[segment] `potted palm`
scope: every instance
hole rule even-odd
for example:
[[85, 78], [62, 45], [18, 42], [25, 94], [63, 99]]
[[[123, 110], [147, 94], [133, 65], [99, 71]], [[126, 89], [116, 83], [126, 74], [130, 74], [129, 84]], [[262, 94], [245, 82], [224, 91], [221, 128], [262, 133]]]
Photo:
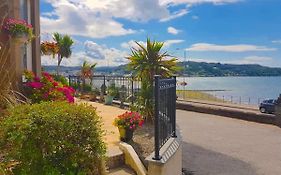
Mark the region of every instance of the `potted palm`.
[[113, 101], [113, 100], [118, 94], [118, 90], [115, 85], [114, 83], [112, 84], [108, 87], [107, 94], [105, 97], [105, 104], [107, 105], [111, 105]]
[[131, 141], [133, 136], [133, 132], [139, 127], [143, 127], [142, 126], [144, 122], [143, 117], [137, 112], [130, 112], [126, 111], [126, 112], [116, 117], [113, 124], [114, 124], [114, 126], [118, 127], [119, 132], [121, 141], [127, 142]]

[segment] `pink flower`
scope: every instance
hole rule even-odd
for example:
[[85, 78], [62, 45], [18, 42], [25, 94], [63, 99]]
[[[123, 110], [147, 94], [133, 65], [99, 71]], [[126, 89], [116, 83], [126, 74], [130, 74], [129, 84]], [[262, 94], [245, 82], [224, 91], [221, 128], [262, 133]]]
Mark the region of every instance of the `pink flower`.
[[40, 80], [40, 78], [36, 76], [35, 78], [34, 76], [34, 81], [39, 82]]
[[26, 83], [26, 85], [35, 89], [39, 89], [43, 87], [43, 84], [40, 82], [30, 82]]

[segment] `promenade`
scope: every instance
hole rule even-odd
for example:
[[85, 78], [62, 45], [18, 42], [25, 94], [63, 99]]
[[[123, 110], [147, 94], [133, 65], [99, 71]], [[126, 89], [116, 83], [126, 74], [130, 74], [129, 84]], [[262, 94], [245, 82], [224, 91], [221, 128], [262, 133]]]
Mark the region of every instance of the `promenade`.
[[192, 174], [197, 175], [277, 175], [281, 174], [281, 128], [272, 125], [268, 125], [245, 121], [237, 119], [227, 118], [209, 114], [205, 114], [180, 110], [177, 110], [177, 121], [183, 141], [183, 167]]

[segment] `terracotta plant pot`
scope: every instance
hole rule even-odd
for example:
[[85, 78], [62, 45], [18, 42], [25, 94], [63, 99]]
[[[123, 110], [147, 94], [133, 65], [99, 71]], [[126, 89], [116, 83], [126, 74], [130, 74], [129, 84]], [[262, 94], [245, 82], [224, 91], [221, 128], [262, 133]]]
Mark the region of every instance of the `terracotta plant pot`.
[[117, 128], [119, 129], [120, 139], [120, 140], [124, 142], [128, 142], [132, 140], [133, 136], [133, 130], [129, 129], [121, 128]]

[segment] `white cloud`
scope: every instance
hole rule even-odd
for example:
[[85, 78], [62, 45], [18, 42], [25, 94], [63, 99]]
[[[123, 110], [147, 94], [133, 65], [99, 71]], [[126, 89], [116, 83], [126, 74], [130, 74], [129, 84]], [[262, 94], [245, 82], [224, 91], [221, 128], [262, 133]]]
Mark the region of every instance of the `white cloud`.
[[269, 63], [274, 60], [272, 59], [274, 58], [269, 57], [257, 56], [248, 56], [239, 61], [240, 64], [257, 64], [268, 65], [268, 63]]
[[164, 46], [167, 48], [175, 44], [179, 44], [184, 42], [184, 40], [167, 40], [164, 42]]
[[[115, 66], [123, 64], [127, 62], [127, 59], [124, 58], [129, 55], [126, 51], [122, 51], [115, 48], [109, 48], [104, 45], [100, 45], [92, 41], [87, 41], [84, 43], [85, 47], [85, 52], [79, 52], [73, 53], [73, 55], [69, 58], [68, 59], [64, 58], [62, 62], [63, 67], [64, 66], [81, 66], [83, 62], [85, 60], [92, 63], [98, 63], [98, 66], [107, 66], [107, 65], [111, 66]], [[57, 63], [57, 59], [53, 59], [52, 56], [42, 56], [42, 65], [56, 65]]]
[[278, 50], [275, 48], [271, 48], [264, 46], [250, 45], [246, 44], [228, 45], [220, 45], [205, 43], [195, 43], [197, 44], [193, 44], [191, 47], [186, 49], [186, 50], [191, 51], [212, 51], [229, 52], [239, 52], [256, 51], [274, 51]]
[[51, 0], [53, 8], [54, 6], [54, 11], [51, 13], [56, 15], [50, 18], [51, 17], [43, 16], [41, 18], [41, 26], [42, 32], [47, 32], [51, 33], [56, 32], [65, 33], [73, 35], [78, 35], [82, 36], [98, 38], [102, 38], [108, 36], [115, 36], [131, 34], [135, 32], [134, 30], [130, 29], [125, 29], [122, 24], [115, 21], [111, 18], [106, 16], [102, 16], [98, 14], [98, 11], [94, 11], [86, 6], [80, 3], [76, 4], [71, 2], [68, 0], [59, 0], [55, 1]]
[[193, 15], [192, 18], [194, 20], [198, 20], [199, 18], [199, 16], [195, 15]]
[[281, 44], [281, 40], [273, 40], [272, 43], [277, 44]]
[[176, 35], [182, 31], [175, 28], [170, 26], [170, 27], [167, 28], [167, 32], [171, 34]]
[[182, 9], [180, 10], [175, 12], [168, 16], [161, 19], [160, 18], [160, 22], [164, 22], [172, 20], [183, 16], [189, 13], [188, 9]]
[[[138, 46], [135, 41], [131, 40], [130, 41], [121, 43], [121, 47], [125, 49], [136, 48], [138, 48]], [[166, 48], [166, 49], [175, 44], [178, 44], [184, 42], [184, 40], [167, 40], [165, 41], [164, 42], [164, 48]], [[142, 41], [136, 41], [140, 44], [146, 46], [146, 42]]]
[[[192, 4], [205, 3], [221, 4], [226, 3], [233, 3], [239, 0], [43, 0], [50, 4], [53, 8], [52, 10], [41, 14], [41, 28], [42, 32], [48, 32], [50, 33], [55, 32], [66, 33], [71, 35], [75, 35], [96, 38], [102, 38], [110, 36], [118, 36], [132, 34], [138, 32], [134, 29], [125, 27], [117, 18], [129, 20], [135, 22], [146, 22], [150, 20], [158, 20], [163, 22], [175, 19], [190, 13], [188, 9]], [[186, 7], [182, 7], [176, 11], [171, 10], [171, 5], [179, 5], [184, 3]]]
[[[129, 40], [131, 41], [121, 43], [121, 47], [125, 49], [137, 48], [139, 46], [135, 43], [137, 42], [133, 40]], [[142, 41], [137, 41], [138, 43], [142, 45], [146, 45], [146, 42]]]
[[215, 5], [220, 5], [230, 3], [235, 3], [240, 1], [242, 0], [160, 0], [160, 4], [168, 4], [172, 5], [185, 4], [193, 5], [194, 4], [211, 3]]

